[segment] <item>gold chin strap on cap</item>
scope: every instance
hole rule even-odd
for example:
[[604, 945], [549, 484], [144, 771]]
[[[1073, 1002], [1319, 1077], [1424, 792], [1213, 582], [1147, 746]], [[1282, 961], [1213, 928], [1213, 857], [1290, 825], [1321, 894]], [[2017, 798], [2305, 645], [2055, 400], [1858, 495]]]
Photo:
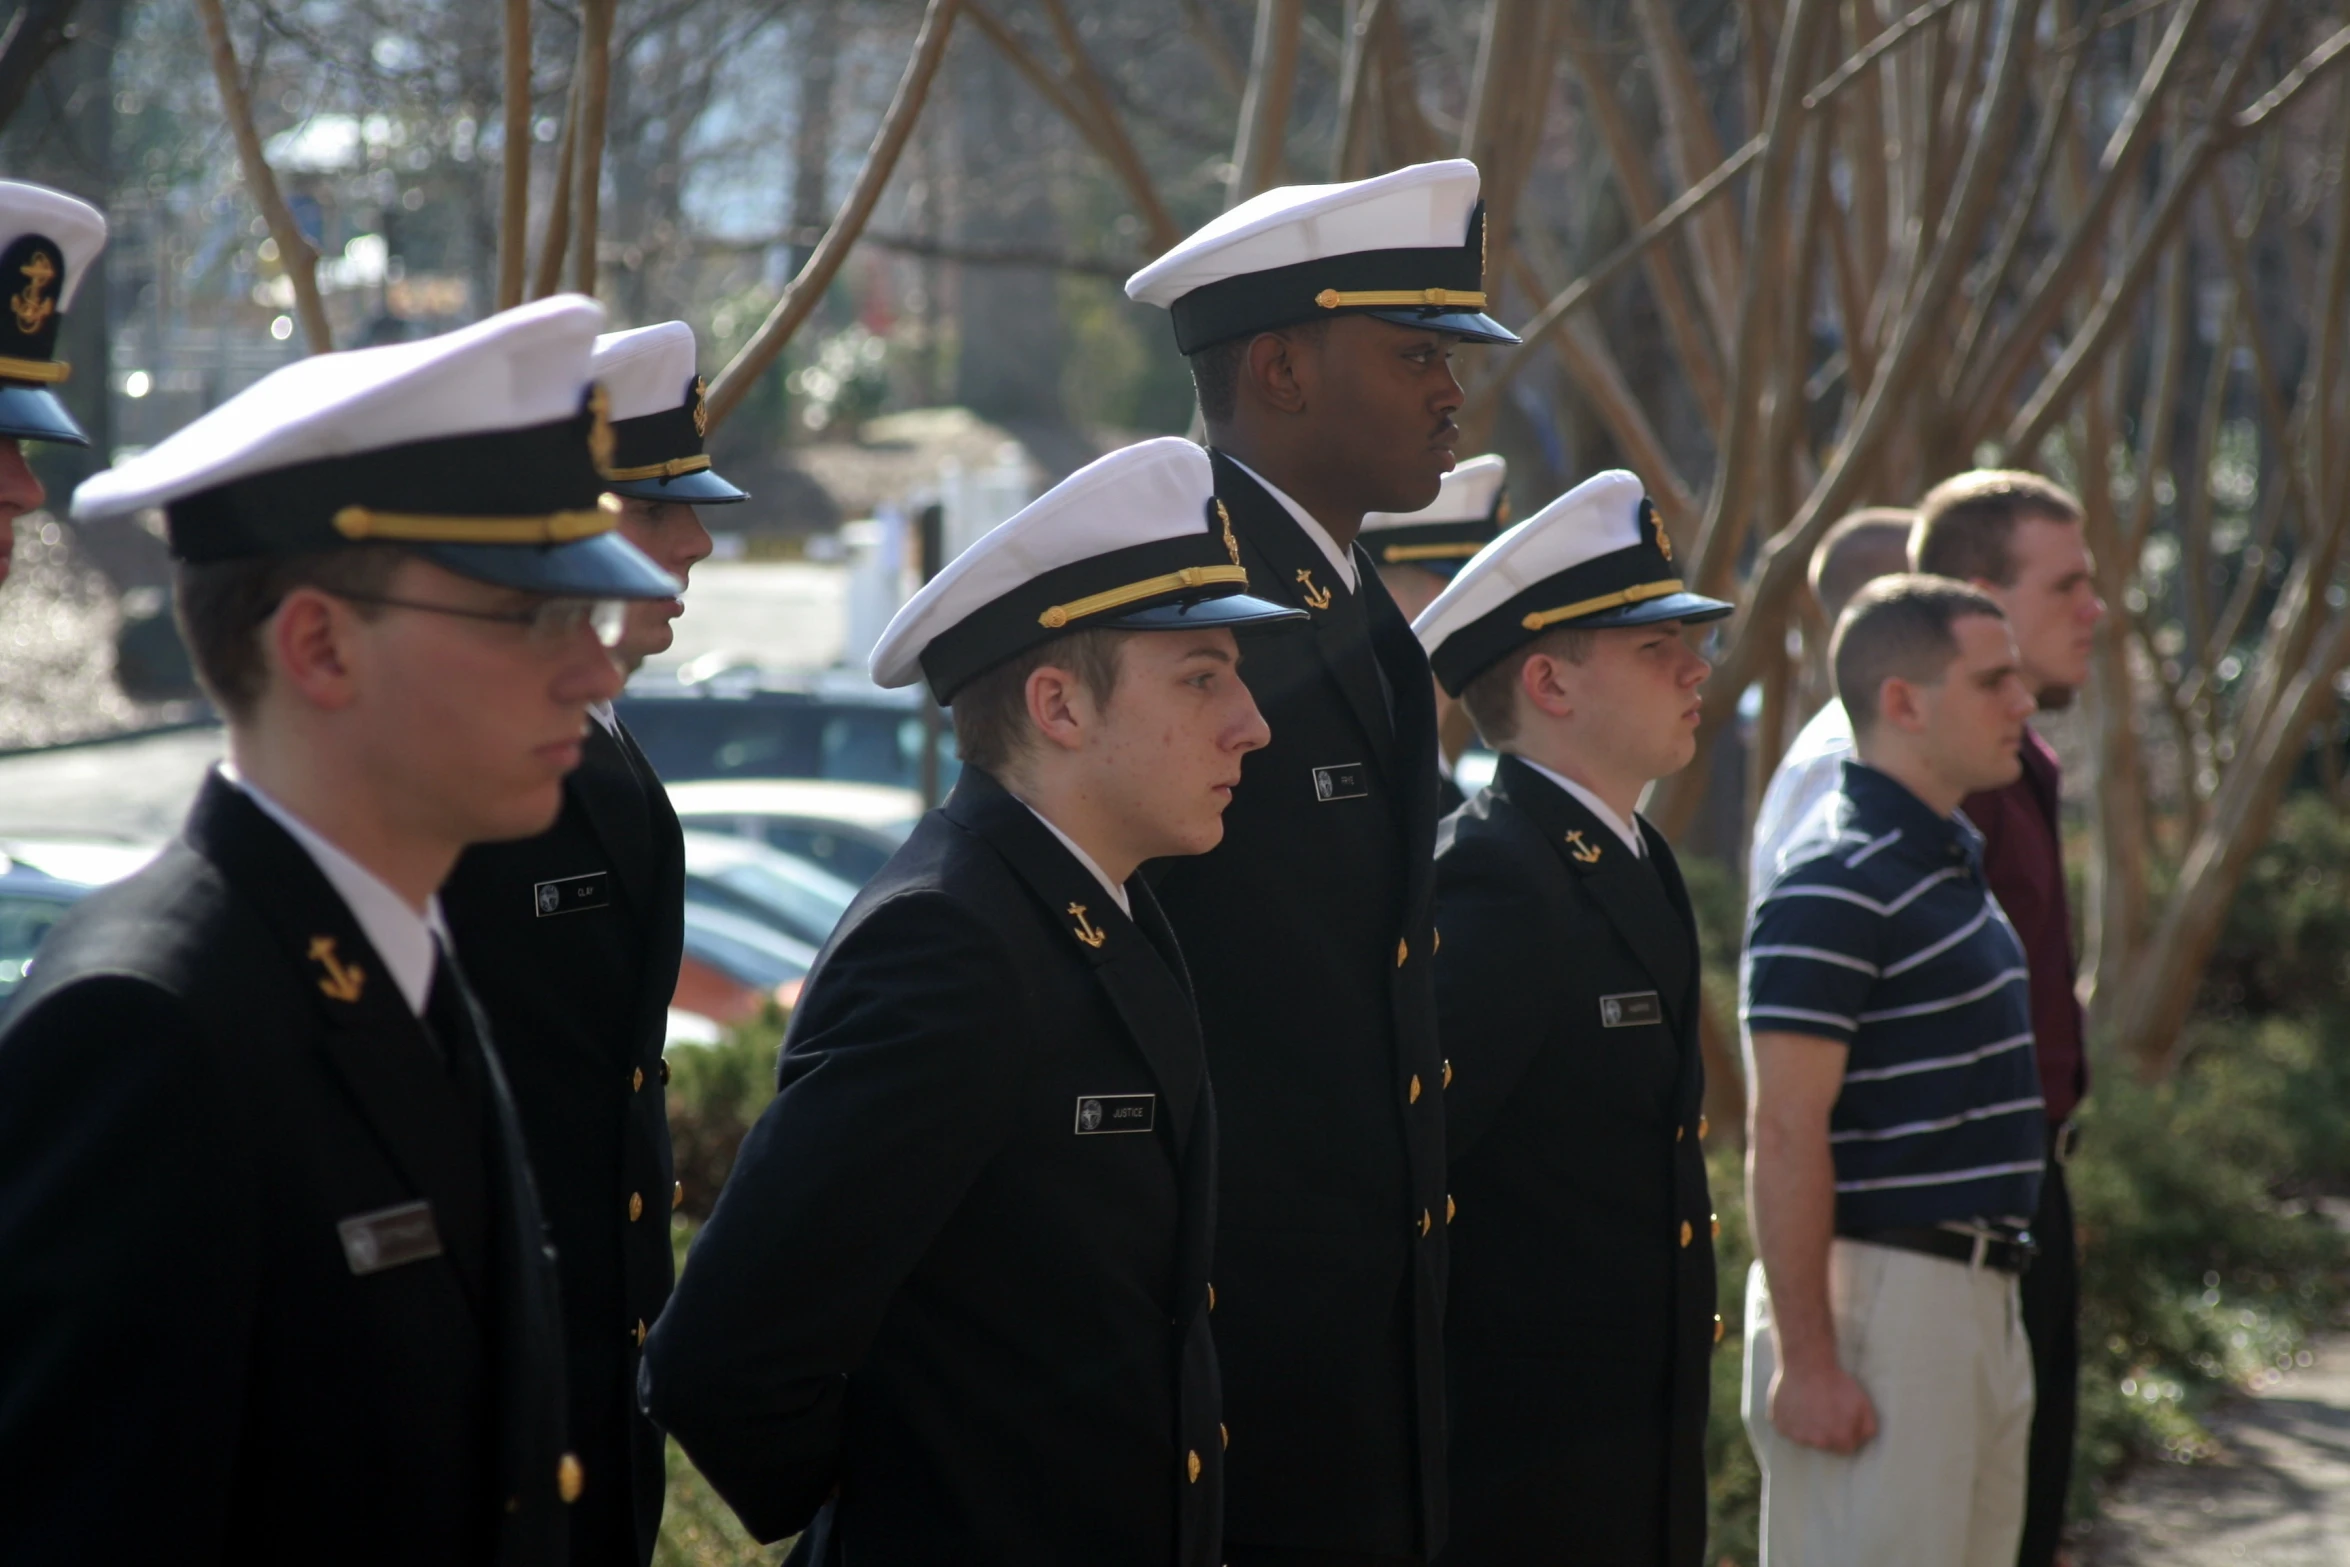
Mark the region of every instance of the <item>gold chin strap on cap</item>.
[[609, 532], [617, 525], [615, 513], [601, 509], [559, 511], [535, 516], [465, 516], [385, 512], [361, 506], [346, 506], [335, 514], [331, 522], [336, 531], [350, 540], [482, 545], [551, 545], [571, 542]]
[[1436, 559], [1465, 559], [1476, 554], [1482, 547], [1478, 542], [1460, 541], [1455, 543], [1386, 546], [1381, 553], [1381, 559], [1389, 564]]
[[1343, 291], [1326, 288], [1315, 296], [1315, 303], [1326, 310], [1353, 307], [1411, 307], [1420, 308], [1457, 306], [1483, 310], [1488, 300], [1484, 291], [1449, 290], [1441, 287], [1414, 290]]
[[631, 482], [659, 478], [671, 478], [708, 469], [711, 465], [708, 455], [697, 454], [692, 456], [671, 459], [661, 462], [631, 467], [602, 470], [601, 477], [612, 482]]
[[1049, 629], [1058, 629], [1075, 620], [1163, 593], [1220, 583], [1236, 583], [1246, 587], [1247, 575], [1245, 568], [1236, 566], [1193, 566], [1094, 594], [1065, 604], [1051, 605], [1037, 616], [1039, 624]]
[[70, 374], [70, 365], [65, 361], [37, 360], [0, 356], [0, 379], [10, 379], [49, 384], [66, 382]]
[[1675, 578], [1641, 584], [1616, 592], [1588, 599], [1554, 609], [1526, 614], [1521, 623], [1528, 631], [1539, 631], [1552, 624], [1619, 607], [1684, 591], [1684, 580]]

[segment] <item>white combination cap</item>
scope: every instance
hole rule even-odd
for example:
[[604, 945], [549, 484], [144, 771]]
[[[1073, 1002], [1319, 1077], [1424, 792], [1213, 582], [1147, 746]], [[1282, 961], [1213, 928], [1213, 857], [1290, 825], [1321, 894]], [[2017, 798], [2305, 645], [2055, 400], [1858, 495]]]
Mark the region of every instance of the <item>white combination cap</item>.
[[421, 341], [312, 356], [281, 368], [130, 461], [86, 480], [74, 493], [72, 514], [86, 520], [161, 506], [173, 555], [197, 563], [325, 551], [366, 543], [398, 543], [468, 576], [529, 591], [599, 597], [667, 597], [675, 581], [613, 531], [615, 514], [598, 505], [611, 439], [600, 396], [590, 396], [589, 359], [603, 310], [590, 299], [568, 294], [517, 307], [464, 329]]
[[696, 369], [696, 344], [691, 328], [680, 320], [598, 336], [590, 372], [606, 393], [615, 442], [613, 458], [607, 470], [607, 487], [612, 493], [649, 500], [698, 505], [743, 501], [748, 494], [713, 472], [703, 446], [708, 424], [704, 404], [705, 382]]
[[1443, 477], [1438, 497], [1428, 506], [1412, 513], [1372, 512], [1363, 517], [1360, 536], [1362, 545], [1380, 565], [1410, 564], [1448, 576], [1495, 537], [1508, 522], [1507, 461], [1499, 454], [1487, 454], [1461, 461]]
[[1354, 183], [1278, 187], [1243, 202], [1194, 233], [1127, 280], [1129, 298], [1170, 309], [1179, 350], [1187, 355], [1217, 342], [1339, 313], [1366, 313], [1403, 324], [1490, 342], [1515, 343], [1519, 339], [1484, 313], [1485, 217], [1476, 165], [1454, 159], [1416, 165]]
[[1227, 514], [1215, 497], [1211, 462], [1201, 446], [1168, 436], [1113, 451], [1076, 472], [970, 546], [899, 610], [870, 656], [871, 678], [885, 688], [925, 681], [942, 704], [978, 675], [1062, 633], [1094, 629], [1163, 630], [1301, 620], [1303, 612], [1247, 596], [1247, 576]]
[[49, 388], [68, 380], [71, 366], [55, 355], [61, 323], [108, 238], [106, 219], [96, 207], [59, 191], [28, 183], [0, 180], [0, 295], [6, 295], [9, 310], [0, 320], [0, 436], [87, 446], [87, 436]]
[[1732, 614], [1734, 605], [1687, 591], [1673, 560], [1672, 546], [1637, 476], [1613, 469], [1584, 481], [1477, 552], [1412, 625], [1442, 686], [1456, 698], [1471, 680], [1515, 649], [1551, 629], [1632, 626], [1667, 621], [1704, 622]]

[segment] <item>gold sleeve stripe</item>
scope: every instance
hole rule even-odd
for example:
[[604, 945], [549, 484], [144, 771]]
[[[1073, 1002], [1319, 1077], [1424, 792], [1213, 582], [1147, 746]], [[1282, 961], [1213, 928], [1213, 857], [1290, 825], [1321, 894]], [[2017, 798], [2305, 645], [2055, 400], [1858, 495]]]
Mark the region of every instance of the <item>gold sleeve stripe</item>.
[[1040, 625], [1056, 630], [1075, 620], [1164, 593], [1218, 583], [1236, 583], [1245, 587], [1248, 573], [1240, 566], [1194, 566], [1084, 597], [1069, 603], [1050, 606], [1037, 616]]

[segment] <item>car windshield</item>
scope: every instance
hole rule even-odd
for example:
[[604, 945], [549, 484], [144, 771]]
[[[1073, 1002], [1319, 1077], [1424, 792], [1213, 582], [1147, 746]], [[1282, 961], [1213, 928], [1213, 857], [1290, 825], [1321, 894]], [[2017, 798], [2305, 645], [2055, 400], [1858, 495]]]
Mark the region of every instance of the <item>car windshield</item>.
[[744, 985], [765, 991], [805, 976], [813, 956], [797, 944], [755, 922], [688, 899], [684, 909], [684, 952]]
[[728, 845], [718, 848], [688, 843], [689, 895], [762, 921], [802, 941], [818, 946], [828, 937], [854, 897], [856, 888], [849, 882], [805, 862], [774, 851]]

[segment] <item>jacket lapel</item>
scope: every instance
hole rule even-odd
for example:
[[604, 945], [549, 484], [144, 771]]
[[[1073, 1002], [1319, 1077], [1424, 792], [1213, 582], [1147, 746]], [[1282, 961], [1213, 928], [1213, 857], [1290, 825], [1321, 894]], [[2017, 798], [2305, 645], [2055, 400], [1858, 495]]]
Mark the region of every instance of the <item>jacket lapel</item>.
[[489, 1251], [490, 1197], [482, 1181], [480, 1125], [466, 1110], [464, 1093], [422, 1022], [412, 1012], [351, 912], [305, 851], [238, 788], [215, 773], [208, 777], [183, 832], [191, 847], [216, 865], [274, 936], [318, 1013], [320, 1048], [390, 1161], [410, 1186], [430, 1203], [447, 1252], [475, 1311], [487, 1314], [485, 1276]]
[[[1249, 592], [1308, 611], [1318, 652], [1345, 697], [1368, 743], [1368, 762], [1385, 770], [1386, 742], [1392, 732], [1375, 653], [1362, 614], [1343, 582], [1337, 581], [1328, 559], [1275, 497], [1230, 458], [1212, 452], [1217, 496], [1226, 503], [1249, 573]], [[1371, 589], [1377, 578], [1367, 573], [1359, 550], [1355, 556], [1358, 580]]]
[[632, 907], [646, 915], [655, 907], [651, 808], [647, 799], [649, 768], [641, 777], [628, 745], [590, 716], [583, 741], [581, 763], [565, 780], [565, 790], [578, 804], [610, 860]]
[[[1135, 919], [1120, 911], [1091, 872], [1081, 865], [1027, 807], [982, 770], [966, 766], [945, 809], [950, 818], [987, 841], [1025, 882], [1095, 974], [1156, 1080], [1168, 1105], [1172, 1155], [1181, 1163], [1191, 1144], [1192, 1123], [1205, 1083], [1204, 1053], [1187, 978], [1161, 954], [1160, 940], [1172, 949], [1173, 937], [1142, 879], [1130, 878], [1126, 889], [1137, 910]], [[1159, 939], [1146, 934], [1136, 919], [1156, 924]]]
[[1438, 738], [1433, 679], [1423, 647], [1358, 544], [1355, 555], [1372, 645], [1392, 691], [1395, 726], [1394, 755], [1405, 776], [1394, 781], [1405, 808], [1400, 814], [1406, 836], [1410, 874], [1405, 908], [1420, 909], [1434, 880], [1433, 845], [1443, 780], [1438, 764]]
[[[1686, 1023], [1696, 962], [1689, 925], [1668, 896], [1661, 860], [1644, 865], [1605, 821], [1515, 756], [1504, 756], [1496, 770], [1495, 790], [1532, 819], [1572, 874], [1581, 882], [1653, 981], [1676, 1030]], [[1654, 847], [1660, 842], [1652, 835], [1646, 840]]]

